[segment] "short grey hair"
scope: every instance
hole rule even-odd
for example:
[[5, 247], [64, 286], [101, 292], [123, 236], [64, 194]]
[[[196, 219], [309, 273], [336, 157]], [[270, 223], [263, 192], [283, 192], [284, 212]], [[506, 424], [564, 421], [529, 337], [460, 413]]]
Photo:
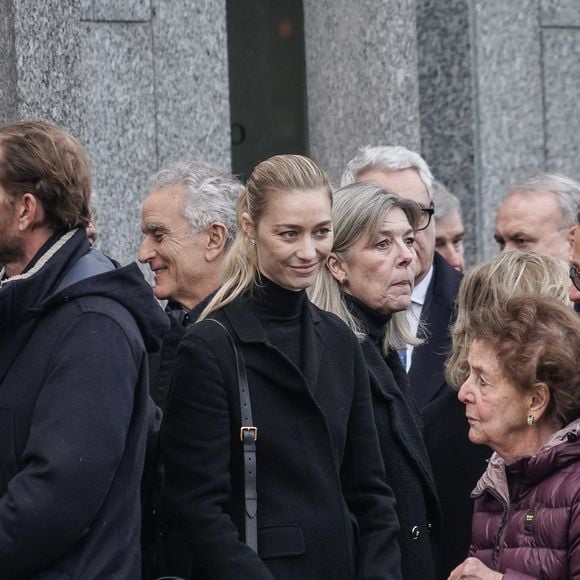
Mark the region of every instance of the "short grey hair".
[[357, 154], [346, 166], [341, 178], [341, 188], [357, 181], [359, 176], [363, 173], [372, 169], [376, 169], [393, 172], [409, 168], [418, 170], [419, 175], [427, 190], [430, 199], [432, 199], [432, 187], [433, 177], [430, 168], [422, 157], [418, 154], [402, 146], [378, 146], [376, 147], [366, 146], [359, 149]]
[[519, 193], [526, 195], [530, 195], [543, 192], [549, 192], [555, 195], [561, 214], [561, 229], [567, 229], [576, 225], [576, 217], [577, 209], [580, 204], [580, 184], [574, 180], [563, 175], [540, 172], [535, 172], [525, 179], [510, 186], [505, 199], [514, 194]]
[[237, 203], [243, 189], [242, 183], [233, 175], [210, 164], [197, 161], [171, 163], [160, 170], [149, 180], [149, 190], [152, 191], [174, 185], [184, 185], [186, 193], [184, 208], [184, 214], [191, 226], [191, 235], [195, 235], [206, 229], [214, 222], [220, 222], [224, 224], [228, 232], [227, 245], [231, 243], [235, 237], [236, 225], [236, 209]]
[[456, 212], [462, 220], [461, 206], [459, 199], [454, 195], [440, 182], [436, 180], [433, 180], [432, 187], [433, 200], [435, 209], [434, 216], [436, 220], [448, 218]]

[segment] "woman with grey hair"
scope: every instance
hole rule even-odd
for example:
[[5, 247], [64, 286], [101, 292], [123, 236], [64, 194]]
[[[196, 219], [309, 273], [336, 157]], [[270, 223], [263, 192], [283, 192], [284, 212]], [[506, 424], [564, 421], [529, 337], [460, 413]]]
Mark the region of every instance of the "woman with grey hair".
[[408, 329], [404, 311], [410, 306], [414, 274], [414, 230], [420, 218], [420, 207], [410, 200], [399, 197], [372, 183], [359, 182], [345, 187], [335, 193], [333, 207], [334, 243], [325, 269], [320, 272], [311, 292], [311, 300], [320, 307], [334, 313], [347, 323], [361, 341], [371, 383], [374, 410], [387, 482], [394, 492], [400, 526], [399, 543], [402, 559], [402, 574], [404, 579], [435, 578], [435, 549], [440, 519], [438, 502], [428, 457], [422, 437], [419, 411], [409, 391], [407, 376], [399, 358], [398, 350], [418, 342]]

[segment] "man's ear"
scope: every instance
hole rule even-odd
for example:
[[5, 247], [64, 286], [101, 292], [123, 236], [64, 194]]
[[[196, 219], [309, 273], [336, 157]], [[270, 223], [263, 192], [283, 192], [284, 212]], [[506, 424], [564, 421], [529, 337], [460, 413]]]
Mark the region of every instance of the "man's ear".
[[25, 231], [33, 229], [37, 226], [44, 224], [46, 215], [43, 207], [37, 197], [30, 193], [24, 193], [16, 203], [16, 210], [17, 226], [19, 231]]
[[345, 262], [339, 259], [335, 253], [331, 252], [327, 259], [326, 266], [330, 272], [333, 277], [340, 283], [338, 284], [344, 285], [348, 280], [348, 268]]
[[241, 215], [241, 221], [242, 229], [248, 239], [255, 239], [256, 232], [255, 231], [255, 226], [253, 220], [247, 212], [243, 212]]
[[207, 244], [205, 250], [205, 256], [207, 261], [212, 261], [223, 255], [228, 236], [228, 232], [226, 226], [220, 222], [214, 222], [208, 227], [207, 232], [208, 237], [207, 240]]

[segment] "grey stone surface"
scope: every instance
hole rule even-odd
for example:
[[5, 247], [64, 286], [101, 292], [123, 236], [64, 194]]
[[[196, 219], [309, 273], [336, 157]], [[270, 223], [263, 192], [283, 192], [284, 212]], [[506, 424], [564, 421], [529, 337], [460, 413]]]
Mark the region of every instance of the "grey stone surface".
[[535, 170], [545, 168], [540, 30], [538, 25], [537, 0], [521, 0], [516, 3], [503, 0], [474, 0], [474, 64], [476, 72], [477, 125], [478, 129], [475, 165], [478, 187], [477, 206], [478, 258], [483, 259], [497, 254], [497, 247], [493, 237], [494, 225], [497, 209], [508, 185]]
[[156, 148], [153, 61], [150, 24], [83, 23], [84, 96], [86, 103], [87, 146], [93, 169], [97, 223], [100, 238], [99, 245], [107, 253], [122, 263], [128, 263], [136, 258], [140, 237], [140, 206], [146, 192], [146, 180], [157, 168]]
[[153, 24], [156, 83], [157, 152], [159, 165], [182, 159], [198, 159], [210, 162], [229, 168], [231, 163], [230, 142], [230, 126], [225, 2], [191, 2], [187, 0], [162, 0], [156, 4]]
[[475, 200], [477, 196], [474, 163], [476, 140], [475, 106], [473, 90], [472, 49], [470, 30], [471, 24], [469, 4], [468, 0], [417, 0], [417, 31], [421, 144], [423, 156], [430, 166], [436, 178], [445, 184], [461, 201], [464, 222], [467, 226], [465, 241], [466, 262], [469, 266], [477, 261], [476, 239], [477, 221]]
[[94, 20], [94, 0], [80, 0], [80, 17], [82, 21], [89, 20]]
[[546, 145], [547, 167], [549, 171], [562, 173], [580, 181], [580, 133], [578, 125], [580, 117], [580, 29], [546, 29], [543, 31], [545, 99], [546, 107]]
[[151, 0], [93, 0], [94, 10], [93, 19], [99, 21], [115, 21], [142, 22], [151, 20]]
[[7, 122], [17, 117], [17, 74], [14, 31], [14, 5], [12, 0], [6, 0], [0, 4], [0, 55], [3, 55], [0, 59], [0, 123]]
[[329, 172], [332, 180], [337, 184], [345, 164], [354, 156], [358, 147], [365, 145], [396, 144], [418, 150], [420, 145], [416, 39], [415, 34], [415, 0], [405, 0], [305, 0], [304, 9], [310, 150], [312, 157]]
[[12, 23], [4, 22], [1, 26], [9, 28], [7, 37], [0, 41], [7, 52], [2, 51], [2, 83], [13, 82], [13, 86], [6, 92], [4, 88], [0, 97], [3, 120], [12, 120], [17, 118], [46, 120], [62, 126], [83, 141], [85, 136], [83, 120], [84, 106], [80, 84], [81, 69], [80, 26], [79, 19], [80, 5], [78, 0], [63, 2], [56, 0], [37, 1], [33, 0], [14, 0], [2, 4], [6, 17], [12, 18]]
[[580, 27], [580, 2], [577, 0], [540, 0], [540, 17], [542, 26]]

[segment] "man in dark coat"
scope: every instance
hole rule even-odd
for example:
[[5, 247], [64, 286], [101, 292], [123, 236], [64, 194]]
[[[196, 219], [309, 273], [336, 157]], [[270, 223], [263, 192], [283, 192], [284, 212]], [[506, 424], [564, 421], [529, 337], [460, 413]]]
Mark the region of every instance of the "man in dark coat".
[[178, 346], [188, 325], [195, 322], [203, 309], [206, 296], [214, 292], [221, 283], [224, 259], [235, 235], [236, 205], [243, 186], [233, 175], [203, 162], [173, 162], [151, 177], [148, 195], [143, 202], [141, 227], [144, 236], [139, 251], [139, 261], [149, 266], [154, 274], [154, 291], [157, 298], [168, 301], [166, 311], [170, 325], [169, 331], [165, 334], [161, 351], [150, 357], [150, 393], [157, 407], [157, 421], [151, 432], [143, 488], [144, 519], [143, 524], [144, 564], [143, 575], [145, 580], [164, 575], [186, 575], [191, 560], [187, 549], [166, 517], [161, 496], [164, 476], [158, 441], [160, 423], [168, 402]]
[[397, 195], [414, 200], [420, 205], [425, 219], [420, 230], [415, 233], [415, 246], [417, 261], [411, 307], [406, 312], [411, 329], [425, 338], [425, 343], [417, 347], [409, 347], [401, 353], [409, 378], [410, 388], [420, 409], [446, 392], [447, 386], [444, 377], [444, 365], [451, 343], [449, 328], [453, 315], [455, 301], [462, 275], [452, 268], [439, 254], [435, 254], [435, 224], [432, 218], [434, 211], [431, 189], [433, 178], [428, 165], [418, 154], [403, 147], [386, 146], [382, 147], [365, 147], [348, 163], [341, 180], [341, 187], [357, 181], [371, 181], [379, 184]]
[[221, 285], [223, 262], [235, 234], [236, 204], [243, 187], [236, 177], [206, 163], [193, 161], [173, 163], [163, 168], [150, 179], [149, 193], [143, 204], [141, 225], [143, 236], [138, 258], [141, 263], [148, 264], [154, 275], [154, 291], [158, 300], [168, 300], [166, 311], [170, 320], [171, 328], [164, 338], [163, 348], [157, 364], [152, 364], [154, 375], [151, 381], [151, 394], [156, 404], [164, 411], [172, 376], [177, 346], [188, 324], [194, 322], [201, 311], [200, 302]]
[[89, 222], [91, 182], [88, 159], [79, 143], [63, 130], [45, 123], [22, 122], [0, 127], [0, 260], [5, 266], [0, 279], [0, 577], [15, 580], [27, 578], [107, 579], [140, 579], [140, 484], [146, 443], [148, 396], [147, 351], [158, 349], [167, 322], [136, 264], [121, 268], [96, 250], [91, 250], [85, 229]]

